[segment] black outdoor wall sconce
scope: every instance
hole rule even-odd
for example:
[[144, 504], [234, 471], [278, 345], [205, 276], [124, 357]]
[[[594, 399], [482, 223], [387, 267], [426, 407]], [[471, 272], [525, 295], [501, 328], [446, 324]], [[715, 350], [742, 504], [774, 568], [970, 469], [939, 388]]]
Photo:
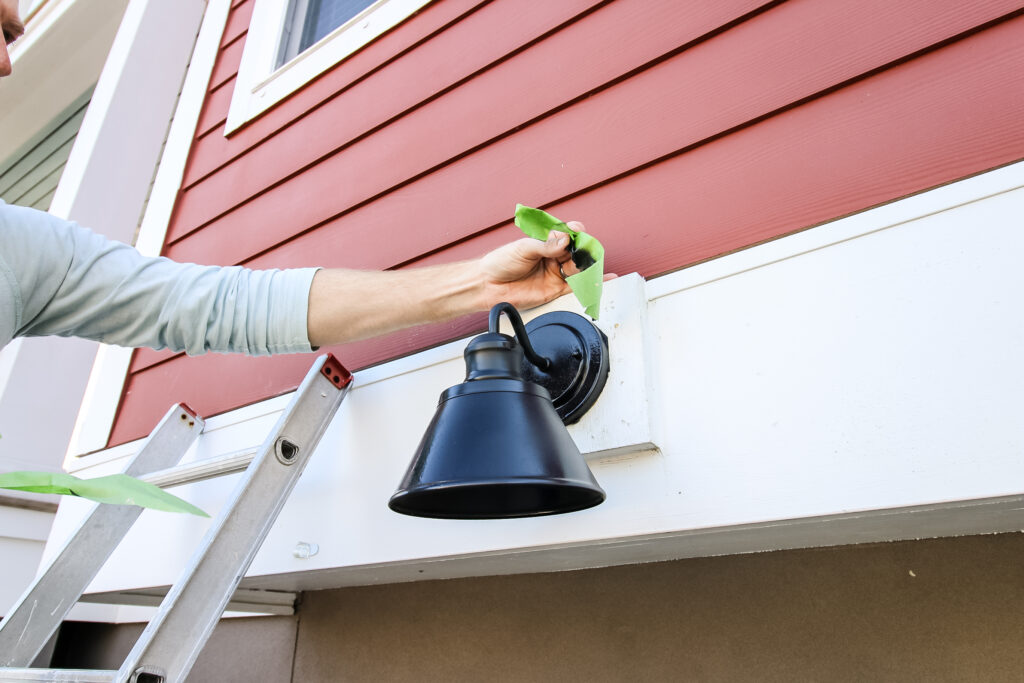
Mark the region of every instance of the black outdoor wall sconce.
[[[538, 317], [525, 326], [513, 305], [503, 302], [490, 310], [489, 331], [472, 339], [464, 352], [467, 370], [465, 381], [442, 392], [435, 414], [398, 489], [388, 503], [393, 511], [414, 516], [457, 519], [492, 519], [549, 515], [586, 509], [602, 502], [606, 498], [565, 427], [577, 421], [596, 401], [606, 382], [609, 368], [607, 337], [586, 318], [570, 312], [553, 312]], [[507, 314], [516, 336], [498, 333], [500, 314]]]

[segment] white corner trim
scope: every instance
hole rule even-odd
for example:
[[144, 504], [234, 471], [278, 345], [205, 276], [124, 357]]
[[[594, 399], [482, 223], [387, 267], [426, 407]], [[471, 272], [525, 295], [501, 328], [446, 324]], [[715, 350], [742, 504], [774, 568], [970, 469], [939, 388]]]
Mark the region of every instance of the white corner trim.
[[310, 81], [398, 24], [432, 0], [378, 0], [317, 43], [281, 67], [275, 68], [283, 28], [288, 12], [289, 0], [255, 0], [255, 6], [238, 73], [229, 110], [225, 134], [229, 134], [285, 98]]
[[132, 349], [110, 345], [100, 344], [97, 351], [65, 456], [63, 467], [64, 471], [73, 471], [76, 456], [102, 449], [106, 446], [117, 410], [132, 355]]
[[[156, 256], [161, 250], [205, 97], [207, 86], [214, 66], [230, 5], [230, 0], [210, 0], [206, 10], [174, 115], [136, 244], [137, 249], [145, 255]], [[109, 437], [132, 356], [131, 349], [101, 345], [88, 380], [86, 391], [65, 458], [65, 469], [73, 469], [74, 457], [103, 449]]]
[[[91, 99], [90, 104], [50, 207], [50, 214], [77, 221], [116, 239], [128, 242], [134, 234], [163, 139], [167, 131], [166, 120], [161, 114], [172, 111], [184, 64], [173, 64], [176, 57], [191, 52], [205, 3], [199, 0], [177, 3], [170, 13], [168, 6], [155, 0], [129, 0]], [[95, 187], [112, 184], [120, 185], [119, 202], [99, 208], [92, 206]], [[120, 148], [126, 136], [132, 138], [132, 155]], [[120, 161], [111, 170], [109, 156]], [[154, 42], [161, 42], [159, 53], [155, 51]]]
[[111, 108], [116, 106], [114, 102], [120, 81], [121, 73], [125, 68], [142, 23], [146, 8], [144, 2], [138, 0], [128, 3], [92, 96], [86, 115], [82, 123], [49, 209], [49, 213], [72, 221], [76, 201], [90, 169], [89, 164], [102, 132], [105, 121]]
[[136, 248], [145, 255], [154, 256], [160, 253], [191, 149], [191, 145], [205, 99], [206, 92], [219, 50], [219, 43], [225, 27], [230, 7], [230, 0], [210, 0], [207, 7], [175, 112], [147, 208], [141, 226]]

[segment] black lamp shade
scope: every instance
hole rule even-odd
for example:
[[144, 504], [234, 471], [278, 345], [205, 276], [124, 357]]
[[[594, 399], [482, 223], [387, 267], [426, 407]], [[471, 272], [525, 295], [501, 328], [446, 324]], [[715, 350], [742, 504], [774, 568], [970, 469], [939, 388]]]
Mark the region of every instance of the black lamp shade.
[[480, 519], [532, 516], [581, 510], [601, 503], [606, 498], [554, 409], [546, 390], [535, 384], [511, 380], [491, 379], [457, 385], [445, 392], [399, 490], [390, 500], [390, 507], [397, 512], [428, 517]]
[[606, 498], [564, 425], [545, 387], [522, 378], [523, 350], [514, 338], [493, 332], [476, 337], [466, 349], [467, 381], [443, 391], [435, 414], [398, 489], [388, 503], [392, 511], [415, 516], [460, 519], [490, 519], [546, 515], [588, 509]]

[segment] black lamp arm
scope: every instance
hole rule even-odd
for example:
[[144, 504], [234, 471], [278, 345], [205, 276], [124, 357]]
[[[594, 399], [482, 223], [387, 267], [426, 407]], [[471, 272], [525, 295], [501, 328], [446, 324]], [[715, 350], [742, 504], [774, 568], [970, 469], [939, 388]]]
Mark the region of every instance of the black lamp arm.
[[525, 357], [534, 365], [543, 371], [548, 371], [551, 365], [550, 360], [538, 354], [530, 342], [521, 317], [513, 305], [504, 301], [491, 308], [489, 315], [489, 333], [499, 333], [499, 321], [501, 313], [505, 313], [513, 328], [516, 338], [523, 349]]

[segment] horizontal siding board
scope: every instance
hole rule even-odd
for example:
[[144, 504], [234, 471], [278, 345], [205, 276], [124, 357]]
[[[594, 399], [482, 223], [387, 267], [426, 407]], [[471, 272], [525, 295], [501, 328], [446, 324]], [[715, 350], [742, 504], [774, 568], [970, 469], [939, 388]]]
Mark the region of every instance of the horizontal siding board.
[[[253, 151], [183, 193], [179, 200], [177, 213], [168, 233], [168, 242], [172, 243], [253, 194], [304, 167], [404, 111], [428, 99], [481, 68], [520, 49], [523, 45], [591, 7], [595, 0], [563, 0], [538, 6], [537, 11], [524, 12], [514, 3], [492, 3], [351, 88], [268, 140]], [[341, 156], [350, 156], [347, 148]], [[217, 111], [211, 104], [207, 111]]]
[[[47, 197], [51, 197], [57, 186], [66, 164], [66, 159], [58, 159], [56, 165], [48, 165], [46, 175], [39, 177], [37, 181], [33, 186], [28, 188], [21, 194], [14, 197], [11, 203], [37, 208], [44, 205], [44, 201]], [[45, 204], [47, 210], [49, 205]]]
[[[1018, 66], [1024, 58], [1024, 18], [1018, 18], [899, 66], [553, 206], [555, 214], [586, 221], [608, 246], [608, 269], [651, 276], [1007, 163], [1024, 157], [1024, 76]], [[220, 412], [286, 390], [275, 384], [288, 374], [288, 386], [294, 386], [309, 361], [271, 359], [257, 371], [243, 360], [177, 357], [131, 377], [131, 397], [114, 432], [121, 441], [147, 432], [171, 400], [179, 400], [178, 389], [188, 396], [213, 395], [206, 411]], [[344, 347], [339, 356], [349, 367], [359, 368], [441, 342], [473, 329], [462, 323], [392, 336], [389, 341]], [[421, 261], [451, 260], [475, 254], [515, 234], [506, 226]], [[279, 264], [292, 258], [278, 252], [255, 265]], [[249, 387], [264, 381], [275, 390]], [[307, 251], [299, 256], [308, 263], [313, 254]]]
[[284, 100], [252, 122], [227, 137], [223, 135], [205, 136], [195, 145], [183, 181], [183, 187], [190, 186], [221, 166], [254, 147], [284, 127], [291, 124], [392, 59], [464, 16], [487, 4], [491, 0], [446, 0], [432, 3], [418, 13], [346, 59], [302, 88], [300, 92]]
[[[212, 355], [192, 357], [172, 370], [167, 364], [155, 366], [146, 372], [130, 376], [126, 386], [120, 409], [110, 437], [110, 445], [123, 443], [148, 434], [161, 418], [159, 414], [154, 417], [153, 409], [160, 404], [164, 412], [175, 402], [184, 401], [205, 418], [223, 411], [225, 406], [242, 405], [283, 393], [296, 388], [315, 357], [311, 354], [255, 358], [242, 356]], [[162, 395], [154, 395], [151, 380], [161, 375], [164, 385]], [[211, 376], [222, 380], [212, 387], [208, 381]], [[201, 379], [209, 372], [207, 380]]]
[[[503, 222], [515, 201], [544, 205], [702, 141], [903, 56], [909, 43], [919, 49], [977, 22], [962, 23], [963, 6], [947, 8], [945, 25], [922, 21], [922, 6], [934, 11], [932, 2], [893, 5], [883, 2], [856, 20], [821, 11], [822, 3], [798, 2], [782, 5], [582, 101], [359, 207], [360, 202], [381, 189], [379, 179], [397, 165], [458, 135], [424, 127], [388, 144], [373, 144], [376, 138], [388, 139], [388, 128], [249, 202], [167, 249], [167, 255], [181, 260], [243, 263], [249, 255], [277, 247], [273, 254], [321, 255], [325, 244], [344, 244], [328, 264], [381, 269], [402, 263]], [[503, 81], [496, 81], [476, 99], [504, 103]], [[418, 230], [404, 230], [400, 244], [376, 238], [407, 225], [418, 225]], [[430, 211], [431, 201], [458, 206], [455, 213]], [[797, 41], [796, 27], [828, 25]], [[317, 229], [284, 243], [305, 227], [321, 224]], [[991, 3], [990, 14], [999, 13], [1005, 4]]]
[[[339, 179], [337, 201], [352, 206], [513, 129], [619, 77], [758, 8], [756, 0], [734, 0], [710, 5], [644, 0], [620, 0], [602, 8], [409, 113], [374, 134], [351, 145], [289, 182], [305, 184], [308, 173]], [[181, 196], [180, 230], [187, 232], [216, 215], [224, 213], [312, 163], [327, 150], [342, 147], [366, 128], [405, 105], [401, 100], [393, 105], [378, 94], [396, 92], [389, 81], [376, 77], [367, 81], [363, 101], [341, 96], [298, 126], [291, 127]], [[540, 35], [565, 17], [555, 16], [541, 26], [533, 12], [518, 25], [508, 25], [515, 17], [479, 12], [472, 18], [486, 25], [467, 22], [466, 30], [522, 36], [531, 30]], [[442, 51], [462, 44], [462, 37], [451, 31], [429, 45]], [[409, 78], [434, 71], [414, 53], [408, 57]], [[593, 45], [614, 44], [623, 34], [632, 36], [612, 50], [593, 51]], [[367, 117], [346, 116], [347, 109], [366, 109]], [[259, 202], [276, 202], [276, 192], [270, 191]], [[488, 47], [508, 49], [492, 39]], [[512, 2], [494, 7], [515, 10]], [[320, 132], [315, 137], [308, 134], [310, 127]]]
[[129, 372], [133, 373], [170, 359], [181, 354], [167, 350], [155, 350], [147, 348], [139, 348], [134, 352], [130, 366]]
[[245, 39], [238, 39], [233, 42], [221, 50], [211, 76], [210, 83], [210, 89], [212, 90], [223, 84], [230, 79], [236, 76], [238, 71], [242, 52], [245, 44]]
[[230, 12], [221, 43], [222, 48], [227, 46], [248, 31], [252, 16], [255, 0], [248, 0], [233, 7]]
[[227, 113], [233, 93], [236, 79], [234, 76], [209, 92], [197, 125], [197, 135], [214, 134], [220, 135], [226, 120]]
[[74, 141], [85, 115], [87, 102], [77, 109], [70, 117], [13, 163], [0, 174], [0, 196], [8, 197], [18, 192], [16, 186], [23, 178], [32, 173], [40, 161], [63, 153], [65, 159], [69, 149], [68, 145]]
[[[556, 215], [584, 221], [606, 244], [609, 269], [621, 273], [637, 272], [652, 277], [981, 172], [1024, 159], [1024, 75], [1018, 67], [1024, 57], [1024, 18], [1015, 19], [978, 35], [633, 174], [548, 207]], [[483, 253], [514, 236], [514, 228], [502, 227], [416, 261], [416, 266], [456, 260]]]
[[41, 194], [35, 190], [41, 186], [51, 182], [54, 188], [56, 184], [54, 173], [58, 178], [67, 161], [75, 141], [74, 135], [69, 139], [65, 140], [60, 146], [48, 151], [47, 156], [38, 159], [35, 165], [31, 169], [27, 169], [24, 175], [2, 193], [10, 203], [35, 203], [45, 191]]
[[47, 211], [49, 208], [56, 191], [56, 181], [59, 180], [59, 175], [50, 190], [33, 201], [30, 205], [31, 207], [41, 211]]

